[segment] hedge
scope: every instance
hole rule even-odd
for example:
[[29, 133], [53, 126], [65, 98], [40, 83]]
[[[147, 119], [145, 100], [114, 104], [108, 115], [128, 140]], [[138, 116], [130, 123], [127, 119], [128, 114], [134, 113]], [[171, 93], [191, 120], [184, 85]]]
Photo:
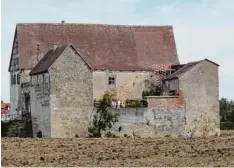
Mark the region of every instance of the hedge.
[[234, 122], [221, 122], [220, 125], [220, 129], [223, 130], [234, 130]]

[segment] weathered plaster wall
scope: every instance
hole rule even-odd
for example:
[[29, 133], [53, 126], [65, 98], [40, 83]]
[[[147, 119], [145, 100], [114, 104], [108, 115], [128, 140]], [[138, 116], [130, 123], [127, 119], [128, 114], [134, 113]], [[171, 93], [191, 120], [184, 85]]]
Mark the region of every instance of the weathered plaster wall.
[[76, 134], [81, 137], [88, 136], [88, 130], [89, 118], [92, 112], [93, 108], [93, 90], [92, 75], [92, 71], [85, 63], [78, 54], [76, 54], [72, 48], [67, 48], [64, 52], [54, 63], [49, 70], [50, 75], [51, 91], [50, 99], [51, 105], [51, 137], [61, 137], [59, 138], [68, 137], [75, 137]]
[[131, 99], [141, 99], [142, 97], [142, 92], [145, 88], [145, 82], [144, 82], [149, 76], [149, 72], [143, 71], [115, 71], [111, 73], [116, 76], [116, 84], [114, 85], [108, 85], [108, 78], [110, 73], [107, 71], [94, 71], [93, 74], [93, 93], [94, 99], [100, 99], [105, 91], [114, 88], [116, 88], [117, 94], [117, 98], [122, 99], [120, 100]]
[[[183, 97], [180, 93], [180, 97], [163, 97], [155, 96], [147, 97], [149, 104], [149, 108], [133, 108], [109, 109], [111, 112], [119, 114], [119, 122], [115, 124], [113, 128], [110, 131], [118, 136], [125, 136], [123, 135], [141, 137], [143, 138], [148, 137], [175, 136], [177, 136], [184, 133], [185, 127], [185, 109], [183, 101]], [[118, 130], [121, 126], [121, 131]]]
[[31, 80], [32, 86], [30, 90], [30, 97], [31, 111], [32, 123], [33, 131], [33, 135], [35, 138], [36, 134], [39, 130], [42, 131], [43, 136], [50, 137], [51, 135], [51, 128], [50, 123], [51, 125], [50, 118], [50, 93], [49, 74], [47, 73], [43, 73], [45, 74], [36, 75], [32, 76], [32, 82]]
[[20, 84], [15, 83], [17, 84], [12, 85], [11, 79], [12, 77], [12, 75], [16, 75], [20, 73], [19, 68], [19, 61], [18, 44], [18, 38], [16, 33], [15, 37], [14, 42], [12, 55], [10, 63], [10, 74], [9, 72], [10, 78], [10, 83], [9, 81], [10, 87], [10, 111], [13, 112], [17, 107], [18, 109], [19, 96], [21, 91], [20, 88]]
[[16, 83], [17, 84], [12, 85], [11, 82], [11, 77], [12, 75], [16, 75], [20, 73], [20, 71], [16, 71], [9, 73], [10, 77], [9, 76], [10, 80], [10, 83], [9, 81], [10, 85], [10, 111], [12, 112], [17, 108], [18, 108], [19, 97], [21, 92], [21, 88], [20, 90], [21, 85]]
[[207, 61], [203, 61], [190, 70], [180, 77], [179, 82], [179, 87], [183, 92], [186, 105], [186, 121], [187, 125], [186, 129], [194, 131], [194, 135], [197, 136], [208, 135], [212, 135], [219, 134], [220, 131], [219, 126], [220, 119], [219, 118], [219, 96], [218, 71], [218, 67], [212, 63]]
[[21, 73], [21, 83], [26, 83], [30, 82], [30, 78], [29, 74], [31, 70], [22, 70]]
[[[160, 108], [156, 109], [150, 108], [123, 108], [121, 109], [110, 109], [114, 112], [120, 114], [118, 123], [116, 123], [112, 129], [112, 131], [115, 135], [123, 137], [125, 135], [133, 137], [133, 136], [138, 137], [146, 138], [147, 137], [160, 137], [169, 135], [170, 136], [177, 136], [183, 133], [185, 121], [185, 113], [183, 108]], [[119, 127], [122, 127], [121, 131], [119, 131]]]

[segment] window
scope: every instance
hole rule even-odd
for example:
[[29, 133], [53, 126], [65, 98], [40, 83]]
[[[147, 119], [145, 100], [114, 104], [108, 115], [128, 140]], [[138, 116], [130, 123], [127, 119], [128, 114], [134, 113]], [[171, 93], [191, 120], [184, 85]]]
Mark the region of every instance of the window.
[[17, 84], [20, 84], [20, 74], [17, 74]]
[[108, 84], [111, 85], [115, 84], [115, 81], [116, 77], [111, 76], [110, 78], [109, 76]]
[[11, 75], [11, 85], [13, 85], [13, 81], [14, 75]]
[[16, 84], [16, 75], [14, 75], [13, 78], [13, 84]]

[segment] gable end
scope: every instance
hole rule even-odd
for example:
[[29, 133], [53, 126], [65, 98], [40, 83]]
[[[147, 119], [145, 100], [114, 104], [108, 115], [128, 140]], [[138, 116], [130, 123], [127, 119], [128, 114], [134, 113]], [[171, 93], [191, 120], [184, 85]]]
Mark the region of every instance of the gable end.
[[18, 44], [18, 37], [17, 28], [16, 26], [14, 38], [13, 42], [12, 47], [11, 55], [9, 63], [8, 72], [16, 71], [20, 69], [19, 60]]

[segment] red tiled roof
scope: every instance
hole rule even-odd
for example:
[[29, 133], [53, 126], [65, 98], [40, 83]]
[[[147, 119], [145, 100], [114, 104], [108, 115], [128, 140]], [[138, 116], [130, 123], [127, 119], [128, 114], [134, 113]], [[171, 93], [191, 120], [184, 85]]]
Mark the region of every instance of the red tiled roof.
[[164, 64], [168, 63], [175, 64], [179, 63], [172, 26], [135, 26], [113, 25], [89, 24], [66, 24], [68, 23], [52, 24], [39, 23], [37, 24], [17, 24], [16, 29], [18, 37], [20, 69], [31, 69], [37, 64], [37, 44], [40, 44], [40, 53], [45, 54], [51, 47], [52, 49], [54, 43], [59, 42], [60, 45], [65, 45], [71, 43], [76, 49], [94, 69], [105, 70], [105, 69], [114, 70], [149, 70], [153, 64]]

